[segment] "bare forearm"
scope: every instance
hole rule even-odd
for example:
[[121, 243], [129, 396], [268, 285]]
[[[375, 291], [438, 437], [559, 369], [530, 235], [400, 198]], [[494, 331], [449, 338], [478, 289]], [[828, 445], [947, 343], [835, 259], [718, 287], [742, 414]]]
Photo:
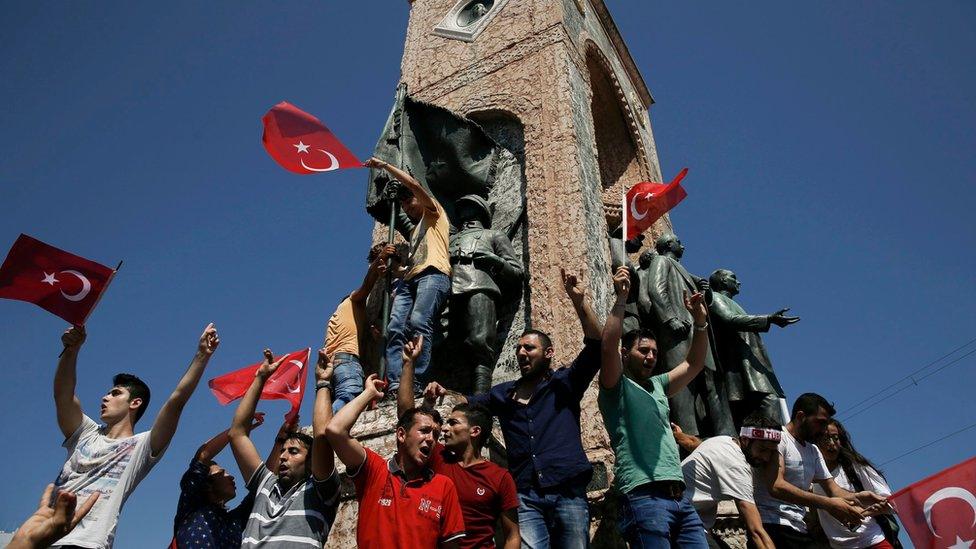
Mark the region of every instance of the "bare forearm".
[[708, 348], [708, 333], [707, 329], [703, 331], [693, 328], [693, 339], [686, 359], [690, 366], [690, 369], [696, 373], [700, 372], [704, 367], [705, 359]]
[[169, 398], [164, 404], [156, 418], [150, 433], [150, 445], [154, 456], [168, 445], [176, 431], [182, 411], [197, 385], [209, 360], [210, 355], [198, 352], [192, 361], [186, 372]]
[[674, 435], [676, 442], [680, 448], [689, 453], [693, 452], [702, 442], [698, 437], [681, 432], [681, 433], [676, 432]]
[[350, 433], [352, 428], [358, 420], [360, 416], [370, 404], [370, 395], [365, 391], [341, 408], [337, 414], [331, 420], [328, 427], [328, 432], [334, 444], [334, 436], [340, 436], [351, 437]]
[[776, 482], [770, 490], [770, 495], [775, 498], [789, 503], [821, 509], [825, 509], [829, 503], [829, 498], [808, 491], [802, 490], [789, 483], [785, 481]]
[[73, 399], [76, 385], [76, 366], [79, 349], [66, 348], [59, 360], [54, 379], [54, 397], [59, 404], [62, 399]]
[[194, 357], [185, 373], [164, 406], [173, 405], [179, 410], [183, 408], [195, 390], [210, 359], [210, 355], [198, 352]]
[[351, 301], [360, 303], [365, 302], [380, 275], [378, 270], [371, 265], [366, 274], [360, 287], [350, 295]]
[[229, 430], [226, 430], [216, 435], [206, 442], [198, 449], [195, 455], [195, 459], [200, 462], [206, 462], [213, 459], [213, 457], [219, 454], [229, 442], [229, 438], [228, 434]]
[[601, 369], [599, 375], [600, 385], [606, 388], [612, 388], [616, 386], [622, 373], [622, 367], [620, 353], [623, 317], [625, 306], [625, 296], [617, 299], [608, 317], [602, 333], [601, 344]]
[[573, 305], [581, 323], [582, 330], [585, 338], [590, 339], [601, 339], [602, 328], [596, 315], [587, 300], [583, 299], [578, 303], [574, 302]]
[[241, 400], [234, 414], [229, 432], [231, 438], [238, 436], [247, 436], [248, 432], [247, 427], [256, 409], [257, 404], [266, 381], [265, 376], [257, 375]]
[[409, 409], [414, 407], [415, 402], [413, 393], [414, 365], [411, 360], [403, 360], [400, 382], [397, 392], [397, 416], [398, 418]]

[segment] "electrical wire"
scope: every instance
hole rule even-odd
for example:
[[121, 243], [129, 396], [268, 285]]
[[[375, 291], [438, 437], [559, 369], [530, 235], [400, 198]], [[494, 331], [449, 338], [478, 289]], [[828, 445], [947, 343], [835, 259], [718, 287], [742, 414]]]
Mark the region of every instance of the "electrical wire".
[[903, 382], [911, 379], [917, 374], [961, 350], [973, 343], [976, 342], [976, 338], [974, 338], [944, 354], [938, 358], [919, 368], [893, 383], [849, 407], [844, 413], [849, 413], [863, 404], [871, 400]]
[[976, 427], [976, 422], [930, 442], [901, 454], [878, 465], [880, 467], [891, 463], [937, 443], [947, 439], [955, 435]]
[[[900, 388], [889, 395], [883, 397], [853, 413], [848, 410], [848, 413], [840, 418], [846, 421], [851, 419], [908, 389], [918, 385], [918, 383], [976, 353], [976, 347], [974, 349], [958, 357], [934, 370], [927, 373], [923, 376], [916, 378], [911, 375], [897, 383], [904, 381], [909, 378], [913, 383]], [[892, 388], [890, 386], [884, 390]]]

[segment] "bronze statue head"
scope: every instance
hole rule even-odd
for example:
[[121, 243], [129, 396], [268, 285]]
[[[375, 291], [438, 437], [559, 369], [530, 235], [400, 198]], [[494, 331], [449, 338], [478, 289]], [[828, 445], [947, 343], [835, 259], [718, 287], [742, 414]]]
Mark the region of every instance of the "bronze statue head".
[[709, 278], [709, 286], [714, 291], [725, 293], [731, 297], [738, 294], [741, 285], [733, 271], [726, 269], [718, 269], [711, 274]]
[[471, 221], [480, 221], [484, 228], [490, 228], [491, 224], [491, 210], [487, 200], [480, 196], [475, 194], [471, 194], [460, 197], [455, 203], [456, 214], [459, 221], [462, 226]]
[[658, 237], [655, 243], [655, 248], [658, 254], [663, 255], [670, 255], [677, 259], [681, 259], [682, 256], [685, 249], [680, 240], [674, 233], [665, 233]]
[[641, 269], [645, 269], [649, 267], [651, 262], [653, 258], [658, 253], [654, 250], [645, 250], [639, 257], [639, 265]]

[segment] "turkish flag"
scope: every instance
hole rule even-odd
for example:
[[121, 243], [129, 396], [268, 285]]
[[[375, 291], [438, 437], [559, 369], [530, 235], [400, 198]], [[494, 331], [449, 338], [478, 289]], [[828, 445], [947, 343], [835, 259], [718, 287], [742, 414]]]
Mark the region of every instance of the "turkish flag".
[[330, 171], [341, 168], [363, 167], [362, 162], [346, 148], [324, 124], [316, 118], [287, 102], [281, 102], [270, 109], [262, 119], [264, 126], [263, 143], [270, 156], [285, 169], [300, 174], [309, 174]]
[[649, 182], [642, 182], [635, 185], [627, 192], [624, 216], [624, 222], [627, 229], [625, 240], [631, 240], [648, 229], [660, 218], [684, 199], [688, 195], [679, 183], [689, 171], [686, 167], [668, 184]]
[[14, 244], [0, 268], [0, 297], [33, 303], [75, 325], [83, 325], [110, 282], [116, 271], [103, 265], [61, 250], [22, 233]]
[[[306, 348], [284, 356], [283, 362], [273, 374], [267, 379], [260, 397], [261, 400], [285, 399], [292, 403], [292, 408], [285, 417], [290, 421], [298, 413], [305, 390], [307, 377], [306, 369], [312, 349]], [[253, 380], [258, 369], [262, 363], [257, 363], [209, 380], [208, 385], [222, 406], [243, 397]], [[283, 357], [274, 357], [275, 361]]]
[[918, 549], [965, 549], [973, 546], [976, 539], [976, 456], [928, 478], [911, 485], [893, 494], [889, 499], [895, 508], [913, 543]]

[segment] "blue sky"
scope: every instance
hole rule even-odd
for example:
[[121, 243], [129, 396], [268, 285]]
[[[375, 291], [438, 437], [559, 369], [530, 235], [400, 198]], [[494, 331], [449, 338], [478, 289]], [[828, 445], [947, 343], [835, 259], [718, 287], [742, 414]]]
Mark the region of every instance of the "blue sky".
[[[277, 101], [287, 100], [321, 117], [354, 153], [366, 158], [383, 126], [393, 95], [408, 12], [407, 2], [359, 2], [98, 4], [36, 2], [8, 4], [0, 21], [0, 205], [0, 246], [4, 252], [21, 231], [104, 264], [126, 263], [89, 323], [89, 339], [79, 361], [78, 395], [92, 414], [115, 371], [137, 372], [154, 390], [151, 418], [184, 371], [202, 327], [215, 321], [223, 342], [204, 379], [257, 361], [264, 345], [281, 352], [319, 345], [332, 307], [361, 280], [371, 223], [363, 211], [365, 171], [349, 170], [317, 177], [298, 177], [277, 167], [260, 147], [260, 116]], [[656, 101], [650, 114], [666, 178], [688, 165], [688, 197], [671, 216], [687, 248], [685, 263], [693, 273], [732, 267], [744, 283], [739, 301], [751, 312], [767, 312], [790, 305], [803, 321], [765, 336], [771, 356], [790, 397], [809, 390], [827, 395], [841, 411], [974, 337], [974, 160], [976, 9], [972, 3], [655, 3], [607, 0]], [[0, 438], [10, 445], [0, 462], [7, 475], [0, 529], [13, 529], [22, 521], [63, 462], [50, 388], [64, 322], [27, 304], [1, 301], [0, 346], [9, 358], [0, 392]], [[862, 452], [880, 463], [976, 421], [972, 403], [976, 357], [968, 357], [848, 422]], [[118, 546], [160, 546], [168, 542], [180, 475], [196, 446], [229, 424], [232, 409], [220, 407], [203, 385], [186, 408], [182, 425], [164, 459], [130, 498], [120, 521]], [[976, 429], [884, 466], [896, 489], [972, 455]], [[265, 450], [287, 405], [274, 402], [262, 405], [270, 421], [256, 437]]]

